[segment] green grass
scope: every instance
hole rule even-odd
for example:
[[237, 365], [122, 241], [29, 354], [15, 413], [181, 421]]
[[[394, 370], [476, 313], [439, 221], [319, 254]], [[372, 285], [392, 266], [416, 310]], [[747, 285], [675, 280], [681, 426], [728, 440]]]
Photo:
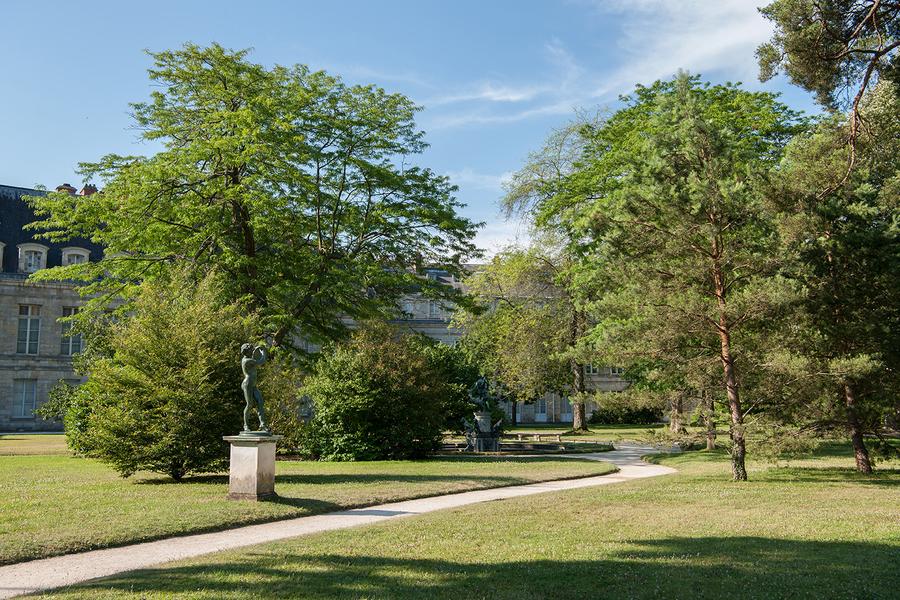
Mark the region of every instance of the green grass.
[[192, 598], [196, 599], [355, 598], [498, 598], [502, 599], [569, 598], [897, 598], [900, 575], [900, 463], [885, 464], [873, 478], [854, 474], [847, 448], [780, 467], [750, 462], [750, 482], [731, 483], [727, 457], [720, 453], [693, 453], [665, 458], [660, 462], [680, 469], [678, 474], [621, 484], [492, 502], [354, 529], [330, 532], [213, 555], [89, 583], [60, 592], [55, 598]]
[[[650, 440], [652, 431], [663, 432], [665, 425], [658, 424], [651, 425], [589, 425], [590, 432], [576, 435], [563, 435], [560, 440], [572, 442], [602, 442], [631, 441], [644, 442]], [[514, 435], [518, 433], [529, 435], [538, 434], [547, 435], [560, 434], [571, 431], [571, 427], [564, 424], [527, 424], [508, 429], [505, 433]]]
[[28, 559], [200, 531], [206, 531], [406, 499], [476, 489], [601, 474], [614, 470], [611, 464], [592, 461], [550, 458], [452, 457], [420, 461], [333, 463], [282, 461], [277, 462], [277, 500], [259, 503], [226, 501], [228, 475], [191, 477], [178, 484], [165, 477], [142, 473], [126, 481], [109, 468], [96, 460], [50, 455], [0, 456], [0, 563], [16, 562]]
[[70, 454], [63, 434], [2, 434], [0, 438], [0, 456], [19, 455], [66, 455]]

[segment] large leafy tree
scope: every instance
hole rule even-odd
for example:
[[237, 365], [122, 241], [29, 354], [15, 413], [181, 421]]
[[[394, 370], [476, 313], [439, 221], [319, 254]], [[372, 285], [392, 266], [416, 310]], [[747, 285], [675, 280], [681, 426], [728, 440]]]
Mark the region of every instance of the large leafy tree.
[[[513, 247], [500, 253], [466, 280], [467, 287], [479, 309], [457, 313], [454, 322], [464, 330], [461, 346], [486, 375], [496, 382], [513, 401], [533, 401], [548, 392], [576, 393], [567, 374], [570, 368], [569, 354], [573, 346], [573, 320], [576, 316], [571, 299], [557, 282], [562, 268], [559, 255], [536, 247], [524, 249]], [[577, 402], [582, 402], [580, 412], [576, 406], [574, 428], [585, 429], [583, 399], [573, 398]], [[583, 389], [583, 372], [579, 371], [580, 381]]]
[[[205, 48], [189, 44], [177, 50], [154, 53], [150, 78], [156, 87], [149, 101], [132, 105], [135, 123], [143, 139], [163, 147], [151, 157], [109, 155], [80, 167], [85, 180], [101, 179], [103, 192], [87, 197], [56, 193], [31, 200], [49, 239], [60, 240], [80, 234], [106, 247], [103, 261], [42, 272], [41, 277], [80, 278], [90, 283], [81, 289], [90, 297], [89, 308], [99, 308], [112, 298], [129, 298], [140, 281], [156, 278], [178, 264], [200, 273], [217, 267], [231, 282], [228, 292], [258, 313], [277, 344], [289, 343], [298, 327], [306, 337], [320, 342], [344, 332], [342, 317], [364, 318], [394, 311], [397, 297], [413, 282], [415, 265], [425, 263], [458, 272], [461, 260], [473, 253], [474, 224], [457, 214], [454, 186], [446, 178], [414, 163], [426, 145], [412, 118], [418, 109], [408, 98], [371, 86], [346, 86], [339, 78], [301, 66], [268, 68], [248, 61], [246, 51], [232, 51], [215, 44]], [[432, 296], [453, 294], [449, 288], [415, 279]]]
[[772, 169], [794, 130], [795, 115], [769, 94], [747, 92], [733, 85], [713, 86], [701, 84], [697, 78], [682, 74], [673, 80], [639, 88], [622, 109], [599, 126], [584, 132], [591, 139], [583, 168], [576, 170], [571, 194], [562, 194], [544, 204], [542, 211], [558, 215], [568, 226], [590, 238], [586, 260], [607, 280], [614, 282], [603, 296], [605, 308], [593, 335], [604, 345], [612, 347], [625, 336], [639, 337], [647, 345], [675, 343], [680, 356], [718, 363], [731, 421], [732, 469], [734, 480], [746, 480], [744, 419], [746, 408], [742, 403], [740, 370], [745, 337], [767, 312], [774, 292], [767, 277], [775, 265], [771, 257], [778, 241], [763, 196]]
[[[801, 291], [792, 325], [784, 332], [789, 353], [773, 363], [777, 368], [803, 382], [802, 390], [793, 395], [789, 418], [803, 425], [818, 429], [845, 429], [852, 442], [858, 471], [870, 474], [872, 465], [864, 434], [877, 434], [886, 417], [897, 410], [897, 392], [900, 373], [900, 227], [897, 214], [900, 202], [900, 122], [900, 101], [892, 86], [883, 81], [864, 100], [861, 111], [869, 126], [859, 140], [857, 167], [844, 185], [833, 184], [842, 179], [849, 150], [844, 143], [848, 126], [842, 117], [827, 118], [808, 134], [796, 137], [789, 147], [783, 170], [781, 227], [788, 258], [784, 272], [799, 283]], [[822, 198], [816, 195], [822, 184], [832, 182], [833, 191]]]
[[[583, 431], [587, 429], [585, 410], [586, 389], [584, 372], [589, 353], [585, 352], [584, 339], [588, 328], [587, 297], [584, 292], [598, 284], [595, 271], [582, 269], [585, 250], [582, 233], [569, 226], [556, 212], [541, 209], [554, 198], [563, 195], [570, 197], [581, 192], [570, 184], [573, 176], [583, 158], [587, 140], [582, 134], [583, 130], [598, 122], [597, 116], [589, 113], [581, 113], [569, 124], [553, 131], [540, 149], [530, 154], [524, 164], [509, 180], [501, 204], [509, 216], [518, 215], [524, 218], [531, 227], [535, 238], [534, 248], [529, 251], [533, 257], [540, 257], [542, 264], [536, 263], [528, 270], [541, 281], [541, 270], [547, 273], [542, 279], [552, 284], [557, 313], [565, 315], [566, 324], [558, 329], [563, 335], [554, 357], [564, 359], [568, 373], [567, 391], [573, 405], [573, 431]], [[547, 310], [550, 305], [545, 303], [542, 309]], [[542, 323], [549, 323], [538, 316]]]

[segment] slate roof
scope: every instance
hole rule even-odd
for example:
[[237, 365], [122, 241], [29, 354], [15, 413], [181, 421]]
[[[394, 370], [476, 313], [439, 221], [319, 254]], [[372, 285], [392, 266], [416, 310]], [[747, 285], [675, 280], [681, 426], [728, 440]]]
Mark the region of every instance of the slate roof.
[[35, 238], [35, 231], [23, 229], [25, 225], [36, 220], [34, 213], [22, 198], [26, 196], [46, 195], [46, 192], [28, 188], [0, 185], [0, 242], [5, 244], [0, 272], [15, 273], [18, 269], [18, 257], [17, 244], [32, 242], [41, 244], [50, 248], [47, 259], [47, 267], [60, 266], [62, 263], [62, 248], [76, 246], [90, 250], [90, 260], [95, 261], [102, 257], [103, 251], [102, 247], [82, 238], [75, 238], [62, 243], [57, 243]]

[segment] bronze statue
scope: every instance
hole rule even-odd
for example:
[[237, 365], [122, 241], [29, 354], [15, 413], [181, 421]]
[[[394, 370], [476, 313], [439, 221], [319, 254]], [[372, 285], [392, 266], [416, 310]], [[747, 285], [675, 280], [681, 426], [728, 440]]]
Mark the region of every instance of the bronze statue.
[[257, 377], [257, 368], [267, 361], [267, 353], [264, 347], [246, 343], [241, 346], [241, 366], [244, 376], [241, 386], [243, 391], [246, 404], [244, 412], [244, 432], [251, 432], [248, 422], [251, 405], [255, 406], [258, 414], [260, 431], [269, 434], [262, 395], [256, 385]]

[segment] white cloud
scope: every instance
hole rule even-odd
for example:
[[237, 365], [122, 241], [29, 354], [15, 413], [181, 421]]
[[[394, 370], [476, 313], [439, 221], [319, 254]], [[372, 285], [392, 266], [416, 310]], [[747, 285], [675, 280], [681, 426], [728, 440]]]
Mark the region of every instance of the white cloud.
[[548, 88], [544, 86], [510, 86], [490, 82], [486, 82], [460, 93], [443, 95], [423, 101], [424, 105], [431, 106], [478, 101], [499, 102], [520, 102], [530, 100], [543, 93], [547, 92]]
[[[466, 87], [466, 91], [438, 96], [424, 103], [427, 108], [427, 128], [432, 130], [475, 125], [512, 123], [528, 119], [556, 115], [572, 115], [575, 111], [631, 91], [637, 83], [649, 84], [656, 80], [670, 77], [680, 70], [705, 75], [713, 73], [756, 85], [757, 66], [754, 54], [755, 48], [771, 36], [772, 27], [756, 10], [766, 2], [744, 0], [578, 0], [579, 4], [590, 6], [593, 14], [604, 20], [615, 19], [618, 36], [603, 40], [604, 48], [618, 65], [605, 72], [588, 69], [559, 39], [552, 39], [544, 45], [546, 63], [552, 67], [550, 76], [537, 81], [516, 83], [488, 81]], [[466, 110], [447, 110], [452, 106], [464, 103]]]
[[444, 174], [449, 177], [451, 182], [463, 188], [471, 188], [490, 191], [498, 193], [502, 193], [503, 189], [503, 184], [512, 177], [512, 172], [505, 172], [498, 175], [479, 173], [468, 167], [458, 171], [452, 171]]
[[593, 3], [597, 11], [607, 18], [612, 14], [620, 19], [622, 34], [616, 42], [622, 65], [602, 81], [593, 92], [593, 96], [604, 96], [627, 91], [636, 83], [648, 84], [658, 79], [669, 77], [681, 68], [692, 73], [726, 72], [734, 79], [755, 82], [757, 73], [757, 65], [754, 53], [756, 48], [771, 36], [772, 25], [758, 13], [757, 7], [766, 3], [740, 0], [598, 0]]
[[498, 216], [495, 220], [488, 222], [477, 234], [475, 240], [476, 245], [485, 251], [485, 258], [489, 259], [508, 246], [515, 244], [524, 246], [530, 242], [530, 234], [528, 226], [518, 219], [506, 221]]

